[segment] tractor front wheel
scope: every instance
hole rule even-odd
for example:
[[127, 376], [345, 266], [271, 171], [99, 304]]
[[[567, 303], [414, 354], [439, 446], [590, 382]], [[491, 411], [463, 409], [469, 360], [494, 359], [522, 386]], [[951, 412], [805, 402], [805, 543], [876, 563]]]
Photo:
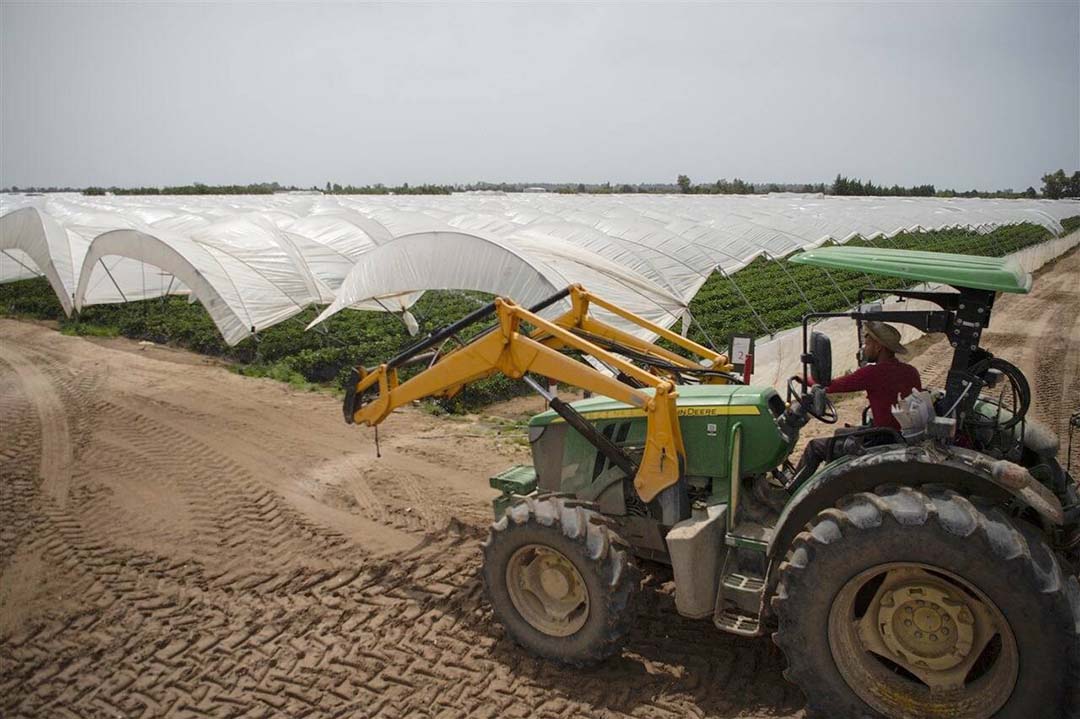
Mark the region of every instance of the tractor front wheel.
[[483, 579], [487, 595], [495, 613], [513, 640], [539, 656], [566, 664], [583, 665], [601, 661], [620, 650], [633, 619], [640, 576], [625, 546], [596, 513], [558, 497], [528, 498], [508, 508], [502, 518], [493, 525], [484, 549]]
[[810, 527], [796, 538], [780, 571], [780, 583], [772, 604], [780, 622], [774, 638], [790, 663], [785, 675], [803, 689], [812, 715], [857, 717], [1073, 717], [1080, 709], [1076, 704], [1080, 651], [1080, 588], [1075, 577], [1065, 575], [1052, 551], [1030, 525], [1009, 519], [999, 508], [980, 508], [953, 491], [927, 492], [893, 487], [876, 493], [855, 493], [818, 515]]

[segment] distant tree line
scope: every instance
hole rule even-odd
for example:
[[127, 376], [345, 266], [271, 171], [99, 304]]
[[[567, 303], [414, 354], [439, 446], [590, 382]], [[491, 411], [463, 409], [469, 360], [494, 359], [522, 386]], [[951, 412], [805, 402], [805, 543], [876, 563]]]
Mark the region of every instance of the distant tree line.
[[819, 186], [799, 184], [794, 185], [788, 184], [766, 183], [756, 185], [736, 177], [730, 181], [725, 178], [718, 180], [714, 183], [694, 184], [687, 175], [678, 175], [676, 182], [676, 187], [681, 194], [747, 194], [781, 192], [808, 192], [823, 191], [824, 185]]
[[[754, 184], [737, 178], [731, 181], [721, 179], [714, 183], [694, 184], [687, 175], [679, 174], [673, 190], [683, 194], [746, 194], [783, 192], [816, 193], [839, 196], [866, 196], [1000, 198], [1010, 199], [1027, 198], [1037, 198], [1041, 195], [1032, 186], [1018, 192], [1011, 188], [999, 190], [959, 190], [949, 189], [939, 190], [932, 184], [918, 185], [907, 187], [895, 184], [891, 186], [874, 184], [871, 180], [864, 181], [838, 174], [832, 184]], [[1043, 176], [1043, 188], [1041, 196], [1047, 199], [1080, 198], [1080, 171], [1073, 172], [1070, 176], [1061, 169]]]
[[1035, 199], [1039, 197], [1038, 193], [1034, 188], [1029, 186], [1025, 191], [1018, 192], [1010, 188], [1008, 189], [991, 191], [974, 189], [959, 191], [950, 189], [938, 191], [936, 197], [950, 198], [954, 197], [971, 198], [998, 199]]
[[9, 188], [0, 188], [0, 193], [70, 193], [82, 191], [82, 188], [62, 187], [53, 186], [45, 187], [19, 187], [14, 185]]
[[268, 194], [299, 191], [346, 195], [403, 195], [426, 194], [444, 195], [456, 192], [493, 192], [516, 193], [541, 190], [560, 194], [630, 194], [634, 193], [741, 194], [791, 192], [846, 196], [952, 197], [1007, 198], [1080, 198], [1080, 170], [1069, 175], [1060, 169], [1042, 176], [1042, 193], [1030, 187], [1018, 192], [1010, 188], [1001, 190], [971, 190], [938, 189], [932, 184], [905, 186], [879, 184], [838, 174], [832, 183], [753, 183], [737, 178], [697, 184], [684, 174], [679, 174], [674, 183], [584, 183], [580, 182], [494, 183], [482, 181], [466, 184], [453, 184], [385, 185], [381, 183], [358, 186], [328, 181], [323, 188], [312, 186], [308, 188], [269, 182], [240, 185], [210, 185], [199, 183], [178, 186], [148, 187], [23, 187], [1, 188], [0, 192], [46, 193], [57, 192], [81, 192], [85, 195], [203, 195]]
[[425, 184], [410, 186], [408, 182], [397, 186], [386, 186], [381, 183], [356, 187], [350, 184], [345, 186], [327, 181], [323, 194], [367, 195], [446, 195], [456, 191], [456, 187], [449, 185]]
[[208, 185], [201, 183], [195, 183], [188, 185], [157, 187], [135, 187], [131, 188], [111, 187], [88, 187], [81, 192], [85, 195], [98, 196], [109, 194], [118, 195], [252, 195], [271, 194], [278, 192], [299, 190], [294, 186], [284, 187], [275, 181], [268, 183], [256, 183], [244, 185]]
[[903, 187], [895, 184], [891, 187], [876, 185], [868, 179], [865, 183], [855, 178], [848, 178], [838, 173], [828, 192], [833, 195], [846, 196], [897, 196], [932, 197], [936, 195], [936, 189], [932, 184]]

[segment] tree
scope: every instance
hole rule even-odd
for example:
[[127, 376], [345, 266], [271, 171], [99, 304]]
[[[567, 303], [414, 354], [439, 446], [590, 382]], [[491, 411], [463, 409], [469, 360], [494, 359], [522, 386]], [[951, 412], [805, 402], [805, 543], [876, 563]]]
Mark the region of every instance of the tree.
[[331, 193], [332, 191], [332, 186], [330, 181], [327, 181], [325, 189], [326, 194], [327, 193]]
[[1037, 192], [1033, 187], [1029, 186], [1024, 193], [1025, 197], [1032, 199], [1037, 198]]
[[1060, 169], [1055, 172], [1046, 174], [1041, 178], [1043, 182], [1043, 196], [1048, 199], [1059, 199], [1065, 196], [1069, 188], [1069, 181], [1063, 169]]
[[677, 184], [681, 193], [688, 194], [691, 192], [692, 184], [690, 179], [688, 176], [680, 174], [677, 178]]

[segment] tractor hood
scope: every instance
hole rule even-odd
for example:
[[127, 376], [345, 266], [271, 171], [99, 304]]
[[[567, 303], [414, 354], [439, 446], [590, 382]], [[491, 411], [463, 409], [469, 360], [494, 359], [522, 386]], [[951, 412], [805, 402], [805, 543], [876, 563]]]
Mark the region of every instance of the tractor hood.
[[[677, 404], [679, 416], [728, 416], [735, 415], [746, 416], [769, 415], [769, 398], [777, 396], [774, 388], [763, 386], [721, 385], [684, 385], [677, 388], [678, 396]], [[645, 416], [643, 411], [630, 405], [605, 397], [596, 397], [571, 403], [572, 407], [590, 421], [616, 419]], [[531, 427], [544, 426], [553, 422], [563, 422], [562, 418], [551, 409], [533, 417], [529, 423]], [[651, 393], [651, 389], [643, 389], [642, 392]]]
[[903, 278], [920, 282], [944, 284], [959, 288], [967, 288], [1014, 293], [1028, 293], [1032, 286], [1031, 274], [1023, 270], [1015, 259], [986, 257], [922, 251], [841, 246], [831, 246], [809, 250], [791, 257], [790, 261], [795, 263]]

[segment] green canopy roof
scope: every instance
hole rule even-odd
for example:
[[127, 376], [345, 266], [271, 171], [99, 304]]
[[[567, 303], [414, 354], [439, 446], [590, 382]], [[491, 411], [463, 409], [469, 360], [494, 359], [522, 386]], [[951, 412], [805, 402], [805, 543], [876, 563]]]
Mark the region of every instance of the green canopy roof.
[[1028, 293], [1032, 285], [1032, 277], [1013, 258], [997, 258], [933, 252], [863, 247], [829, 246], [806, 251], [791, 257], [790, 261], [794, 263], [898, 277], [923, 282], [946, 284], [951, 286], [1014, 293]]

